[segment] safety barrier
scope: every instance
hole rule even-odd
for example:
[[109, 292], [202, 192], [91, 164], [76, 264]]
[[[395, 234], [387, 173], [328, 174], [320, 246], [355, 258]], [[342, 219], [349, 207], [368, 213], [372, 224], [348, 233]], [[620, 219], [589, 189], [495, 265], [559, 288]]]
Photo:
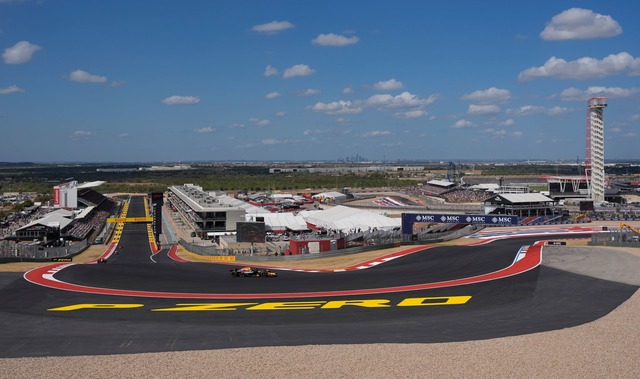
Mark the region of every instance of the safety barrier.
[[593, 246], [604, 246], [627, 247], [635, 247], [640, 248], [640, 235], [629, 229], [610, 229], [607, 231], [592, 234], [591, 240], [589, 244]]
[[[90, 244], [87, 239], [85, 239], [66, 246], [56, 247], [44, 247], [36, 244], [14, 243], [9, 247], [10, 252], [4, 251], [2, 256], [0, 256], [0, 263], [15, 262], [45, 262], [60, 258], [70, 258], [81, 253], [88, 248]], [[6, 250], [6, 246], [2, 249]]]

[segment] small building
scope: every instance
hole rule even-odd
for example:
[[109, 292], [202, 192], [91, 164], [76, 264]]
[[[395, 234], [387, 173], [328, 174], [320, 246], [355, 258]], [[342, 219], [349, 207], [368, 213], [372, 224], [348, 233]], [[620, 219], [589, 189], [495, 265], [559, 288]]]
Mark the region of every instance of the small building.
[[485, 214], [499, 214], [514, 215], [520, 217], [543, 216], [553, 214], [554, 200], [539, 193], [526, 193], [524, 194], [497, 194], [484, 201]]
[[291, 255], [312, 254], [326, 253], [346, 248], [345, 237], [338, 237], [336, 238], [331, 238], [299, 239], [291, 239], [290, 244], [289, 252]]

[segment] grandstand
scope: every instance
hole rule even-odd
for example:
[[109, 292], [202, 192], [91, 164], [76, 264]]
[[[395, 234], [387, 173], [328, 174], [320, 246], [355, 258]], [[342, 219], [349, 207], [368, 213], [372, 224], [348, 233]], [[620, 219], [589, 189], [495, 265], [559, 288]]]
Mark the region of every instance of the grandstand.
[[450, 190], [456, 186], [456, 184], [452, 182], [447, 181], [435, 180], [430, 180], [422, 185], [419, 190], [421, 195], [432, 196], [438, 196], [443, 193]]
[[496, 194], [484, 201], [485, 214], [497, 214], [514, 215], [523, 218], [538, 216], [554, 215], [554, 210], [553, 206], [554, 200], [539, 193], [528, 193], [526, 194]]
[[78, 206], [73, 209], [60, 209], [46, 214], [42, 217], [31, 222], [15, 230], [15, 238], [19, 240], [36, 240], [49, 243], [54, 240], [83, 240], [91, 237], [101, 230], [105, 223], [108, 216], [112, 213], [116, 206], [116, 202], [90, 188], [73, 187], [80, 188], [77, 192], [77, 197], [74, 201]]
[[492, 196], [494, 194], [481, 190], [474, 190], [468, 189], [456, 188], [441, 194], [440, 197], [445, 199], [449, 203], [478, 203], [483, 202]]

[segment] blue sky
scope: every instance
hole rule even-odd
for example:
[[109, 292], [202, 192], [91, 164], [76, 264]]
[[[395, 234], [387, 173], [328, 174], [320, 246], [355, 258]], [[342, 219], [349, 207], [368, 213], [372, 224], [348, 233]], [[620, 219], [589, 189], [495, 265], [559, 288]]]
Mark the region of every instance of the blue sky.
[[334, 160], [358, 154], [373, 160], [408, 160], [585, 159], [586, 100], [599, 95], [609, 98], [605, 116], [605, 159], [640, 159], [640, 22], [640, 2], [633, 1], [240, 1], [0, 0], [0, 134], [0, 161], [82, 161], [101, 162], [223, 160]]

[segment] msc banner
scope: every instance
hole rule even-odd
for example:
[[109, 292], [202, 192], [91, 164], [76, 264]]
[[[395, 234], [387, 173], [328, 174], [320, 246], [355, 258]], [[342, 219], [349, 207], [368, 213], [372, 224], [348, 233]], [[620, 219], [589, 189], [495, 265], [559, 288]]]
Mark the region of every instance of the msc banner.
[[402, 213], [402, 228], [403, 240], [410, 237], [413, 232], [413, 224], [417, 222], [426, 223], [443, 223], [487, 225], [500, 226], [517, 225], [518, 217], [509, 215], [493, 215], [489, 214], [481, 215], [457, 214], [412, 214]]
[[478, 215], [456, 214], [407, 214], [403, 213], [402, 215], [403, 225], [407, 220], [411, 223], [419, 222], [436, 223], [452, 223], [473, 224], [496, 225], [516, 225], [518, 221], [518, 216], [502, 215]]

